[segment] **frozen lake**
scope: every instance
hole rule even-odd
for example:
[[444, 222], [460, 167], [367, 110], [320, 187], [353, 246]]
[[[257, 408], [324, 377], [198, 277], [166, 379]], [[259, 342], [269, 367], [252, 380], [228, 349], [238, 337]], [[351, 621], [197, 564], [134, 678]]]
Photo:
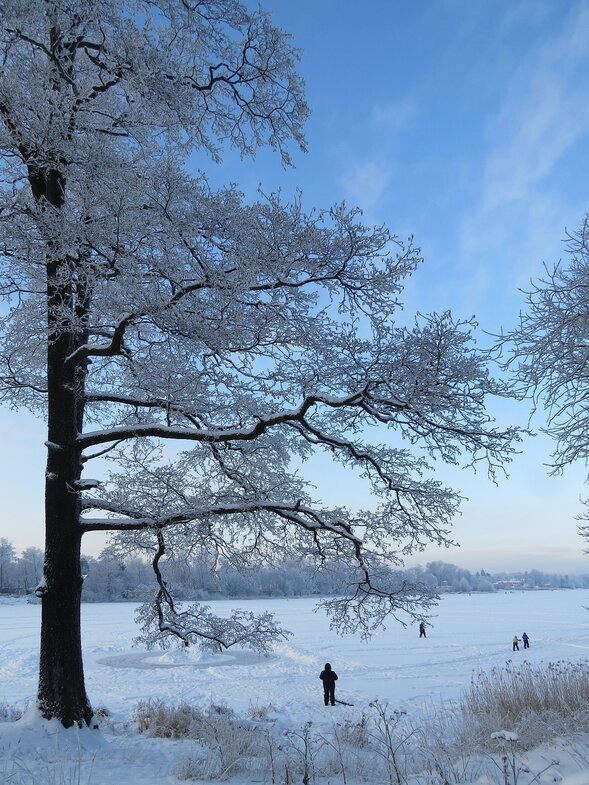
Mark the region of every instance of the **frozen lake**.
[[[438, 702], [457, 699], [476, 671], [503, 665], [507, 660], [539, 662], [587, 659], [589, 651], [589, 592], [582, 590], [537, 592], [517, 592], [476, 595], [444, 595], [426, 638], [419, 640], [417, 626], [406, 629], [394, 622], [366, 643], [353, 636], [340, 637], [331, 630], [323, 613], [314, 613], [315, 599], [268, 599], [252, 601], [216, 601], [209, 604], [220, 610], [240, 605], [253, 610], [261, 608], [272, 611], [293, 634], [287, 643], [279, 644], [270, 659], [239, 651], [202, 657], [175, 649], [170, 654], [133, 647], [135, 604], [88, 604], [83, 606], [83, 640], [87, 688], [94, 708], [104, 707], [121, 719], [129, 716], [141, 698], [223, 703], [244, 714], [252, 706], [272, 705], [280, 723], [289, 724], [316, 718], [317, 710], [323, 712], [321, 686], [318, 675], [327, 660], [339, 674], [337, 697], [361, 708], [376, 698], [413, 713]], [[33, 700], [36, 694], [40, 606], [17, 600], [0, 600], [0, 700], [16, 705]], [[526, 631], [532, 643], [530, 650], [511, 653], [511, 638]]]

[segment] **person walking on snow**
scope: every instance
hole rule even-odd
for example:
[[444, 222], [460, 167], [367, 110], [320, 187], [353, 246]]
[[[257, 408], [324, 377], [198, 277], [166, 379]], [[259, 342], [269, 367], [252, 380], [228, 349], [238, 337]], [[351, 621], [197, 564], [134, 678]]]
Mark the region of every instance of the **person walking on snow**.
[[319, 677], [323, 681], [324, 699], [325, 707], [330, 703], [333, 707], [335, 704], [335, 682], [338, 678], [336, 672], [332, 670], [330, 663], [326, 663], [324, 668]]
[[529, 637], [525, 631], [522, 635], [522, 640], [524, 645], [524, 649], [528, 649], [529, 647]]
[[513, 645], [512, 650], [515, 651], [519, 651], [519, 639], [516, 634], [513, 639]]
[[419, 637], [427, 637], [426, 633], [425, 624], [422, 620], [419, 625]]

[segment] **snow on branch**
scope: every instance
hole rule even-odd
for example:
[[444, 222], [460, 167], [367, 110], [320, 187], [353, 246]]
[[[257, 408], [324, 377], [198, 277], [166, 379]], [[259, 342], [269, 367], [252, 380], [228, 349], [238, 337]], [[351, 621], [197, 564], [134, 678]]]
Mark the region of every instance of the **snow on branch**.
[[332, 408], [352, 406], [362, 398], [362, 390], [341, 397], [315, 394], [307, 396], [296, 409], [258, 418], [256, 424], [247, 428], [220, 428], [198, 429], [182, 428], [149, 423], [144, 424], [140, 423], [129, 427], [121, 426], [102, 431], [90, 432], [79, 435], [77, 442], [82, 450], [95, 445], [119, 440], [150, 437], [211, 443], [217, 443], [254, 440], [270, 428], [293, 421], [303, 421], [305, 413], [313, 406], [320, 403]]
[[346, 596], [330, 598], [321, 601], [319, 605], [330, 617], [330, 627], [342, 634], [360, 632], [363, 638], [369, 638], [373, 632], [383, 625], [388, 618], [392, 617], [405, 626], [414, 621], [423, 620], [434, 607], [439, 598], [437, 591], [430, 586], [415, 580], [408, 580], [404, 573], [392, 573], [387, 576], [386, 580], [377, 585], [367, 572], [365, 580], [353, 586]]
[[258, 615], [238, 609], [233, 611], [229, 617], [219, 617], [210, 612], [210, 608], [197, 602], [178, 610], [163, 578], [160, 568], [160, 561], [166, 552], [166, 548], [163, 534], [160, 529], [157, 533], [157, 549], [152, 561], [152, 565], [159, 589], [153, 603], [146, 603], [139, 608], [136, 620], [141, 626], [141, 633], [136, 640], [150, 647], [157, 644], [165, 648], [172, 638], [180, 639], [187, 646], [191, 643], [198, 643], [202, 648], [220, 651], [235, 646], [249, 648], [268, 655], [276, 641], [286, 638], [290, 633], [279, 626], [271, 613], [267, 612]]
[[513, 387], [519, 396], [531, 399], [534, 413], [543, 413], [544, 425], [541, 429], [554, 440], [553, 459], [549, 467], [552, 474], [560, 474], [566, 466], [578, 461], [586, 463], [589, 457], [589, 432], [587, 368], [589, 364], [589, 325], [587, 315], [589, 311], [589, 214], [586, 214], [578, 230], [566, 232], [565, 257], [552, 265], [545, 264], [542, 276], [525, 293], [525, 308], [520, 315], [519, 327], [498, 337], [497, 349], [503, 353], [505, 368], [511, 371]]
[[140, 511], [131, 509], [121, 504], [111, 503], [107, 500], [91, 499], [82, 499], [83, 510], [96, 509], [106, 510], [126, 518], [88, 519], [81, 519], [81, 531], [137, 531], [143, 529], [161, 530], [172, 526], [224, 516], [247, 515], [263, 512], [271, 513], [310, 532], [315, 531], [325, 531], [347, 539], [356, 544], [361, 542], [354, 536], [349, 525], [344, 520], [338, 523], [328, 520], [320, 511], [305, 506], [298, 502], [294, 504], [264, 501], [240, 502], [197, 507], [178, 511], [169, 515], [158, 517], [147, 516]]

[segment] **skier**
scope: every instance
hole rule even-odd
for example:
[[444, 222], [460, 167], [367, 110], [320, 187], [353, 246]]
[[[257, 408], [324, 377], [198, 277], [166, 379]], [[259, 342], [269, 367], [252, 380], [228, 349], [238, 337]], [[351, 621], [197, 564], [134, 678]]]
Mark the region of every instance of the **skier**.
[[331, 668], [330, 663], [326, 663], [324, 668], [319, 677], [323, 681], [324, 699], [325, 707], [330, 703], [333, 707], [335, 704], [335, 682], [338, 678], [337, 674]]
[[419, 625], [419, 637], [427, 637], [426, 632], [425, 625], [424, 621], [421, 621]]
[[513, 645], [512, 650], [515, 651], [519, 651], [519, 639], [516, 634], [513, 639]]
[[522, 640], [524, 645], [524, 649], [528, 649], [529, 647], [529, 637], [525, 631], [522, 635]]

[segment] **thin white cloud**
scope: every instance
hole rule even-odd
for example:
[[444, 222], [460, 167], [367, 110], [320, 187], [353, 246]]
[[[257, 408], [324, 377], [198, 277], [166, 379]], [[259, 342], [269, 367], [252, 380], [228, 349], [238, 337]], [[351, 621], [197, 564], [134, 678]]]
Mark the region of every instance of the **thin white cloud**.
[[398, 100], [384, 104], [376, 105], [373, 109], [371, 117], [372, 125], [376, 127], [379, 131], [386, 131], [392, 133], [405, 130], [415, 122], [418, 114], [418, 107], [417, 102], [412, 98], [407, 96]]
[[574, 88], [556, 74], [543, 72], [534, 75], [532, 79], [520, 84], [521, 90], [503, 107], [501, 120], [494, 124], [492, 136], [505, 141], [494, 144], [487, 161], [483, 184], [482, 209], [486, 211], [495, 209], [507, 203], [527, 199], [542, 179], [552, 172], [565, 152], [589, 131], [589, 84]]
[[507, 289], [525, 285], [530, 276], [540, 271], [541, 260], [558, 257], [565, 224], [575, 225], [589, 205], [576, 204], [568, 191], [558, 185], [556, 176], [573, 146], [589, 137], [589, 5], [571, 5], [560, 29], [548, 31], [543, 39], [532, 39], [532, 44], [522, 50], [522, 60], [511, 74], [501, 103], [492, 114], [487, 127], [487, 153], [479, 169], [479, 180], [474, 189], [478, 197], [473, 207], [463, 219], [461, 233], [461, 253], [465, 266], [474, 274], [473, 259], [487, 265], [484, 254], [497, 253], [497, 272], [501, 266], [509, 278], [504, 281]]
[[378, 220], [379, 210], [379, 205], [382, 201], [392, 178], [390, 167], [375, 160], [352, 165], [342, 176], [342, 184], [346, 200], [351, 205], [361, 207], [365, 214], [373, 220]]

